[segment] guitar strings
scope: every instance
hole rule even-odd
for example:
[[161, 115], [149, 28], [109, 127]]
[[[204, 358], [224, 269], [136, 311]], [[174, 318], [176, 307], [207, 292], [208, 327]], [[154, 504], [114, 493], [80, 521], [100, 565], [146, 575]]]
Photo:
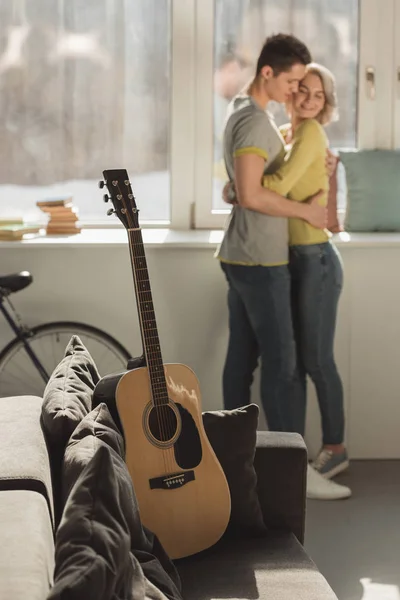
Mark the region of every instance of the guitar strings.
[[[176, 427], [174, 420], [175, 415], [169, 407], [169, 400], [168, 391], [162, 359], [156, 324], [154, 306], [152, 302], [150, 283], [148, 276], [145, 281], [148, 287], [139, 293], [148, 296], [147, 301], [150, 306], [151, 311], [156, 333], [156, 339], [146, 339], [147, 357], [148, 364], [147, 366], [149, 374], [152, 392], [154, 408], [156, 412], [161, 436], [164, 442], [168, 442], [175, 435]], [[136, 253], [136, 247], [143, 248], [143, 242], [140, 230], [136, 230], [130, 234], [134, 256], [137, 258]], [[161, 449], [166, 458], [171, 473], [175, 462], [175, 451], [174, 446]], [[147, 274], [147, 263], [144, 255], [140, 255], [144, 265], [142, 268]], [[145, 319], [142, 318], [142, 324], [144, 332], [144, 337], [146, 338], [146, 333], [150, 336], [145, 324]], [[138, 288], [143, 281], [136, 273]], [[139, 300], [141, 304], [140, 308], [143, 309], [143, 301], [139, 296]], [[140, 310], [141, 316], [143, 311]]]
[[[119, 183], [118, 181], [116, 187], [117, 187], [127, 221], [127, 225], [129, 225], [128, 231], [129, 245], [129, 249], [135, 286], [137, 293], [139, 318], [142, 326], [144, 349], [146, 359], [150, 388], [153, 392], [151, 377], [151, 373], [149, 369], [149, 361], [148, 350], [145, 337], [144, 325], [142, 321], [142, 317], [140, 309], [139, 284], [136, 271], [135, 258], [134, 243], [132, 238], [134, 231], [129, 231], [135, 228], [135, 224], [133, 221], [132, 216], [125, 201], [125, 197], [120, 187]], [[161, 423], [158, 410], [156, 409], [157, 421], [159, 430], [163, 436], [162, 427], [162, 423]], [[163, 455], [164, 468], [167, 470], [166, 458], [164, 454]]]
[[[172, 439], [175, 435], [179, 424], [179, 418], [170, 407], [169, 395], [161, 353], [156, 322], [154, 307], [152, 299], [151, 288], [148, 275], [147, 264], [141, 230], [138, 223], [136, 223], [137, 227], [131, 228], [130, 233], [133, 251], [136, 252], [136, 247], [144, 250], [140, 256], [143, 261], [143, 265], [142, 269], [147, 275], [146, 281], [148, 284], [148, 289], [139, 293], [146, 294], [150, 297], [146, 300], [149, 303], [155, 327], [157, 348], [154, 351], [154, 340], [147, 344], [147, 349], [149, 358], [154, 359], [161, 369], [158, 373], [156, 383], [152, 382], [153, 399], [159, 401], [159, 394], [166, 399], [166, 404], [162, 402], [161, 406], [154, 402], [158, 418], [159, 426], [165, 441]], [[170, 457], [171, 471], [176, 463], [180, 464], [179, 455], [179, 445], [161, 449]], [[137, 283], [141, 282], [140, 277], [137, 275]], [[160, 383], [159, 381], [161, 375], [161, 390], [159, 390]], [[150, 373], [153, 365], [149, 364]]]
[[[158, 336], [154, 307], [152, 300], [151, 288], [148, 275], [146, 258], [143, 250], [141, 257], [143, 261], [143, 270], [147, 275], [146, 283], [148, 283], [148, 289], [140, 293], [149, 295], [147, 301], [150, 306], [155, 327], [156, 335], [156, 339], [147, 343], [149, 359], [154, 359], [157, 369], [156, 381], [153, 381], [153, 398], [155, 401], [155, 409], [157, 412], [161, 427], [162, 434], [165, 441], [172, 439], [175, 435], [178, 424], [178, 419], [170, 406], [168, 391]], [[171, 470], [176, 462], [179, 462], [179, 446], [162, 449], [168, 455]], [[131, 235], [134, 252], [136, 251], [136, 246], [140, 249], [144, 249], [141, 231], [140, 228], [135, 228]], [[157, 403], [159, 399], [166, 400], [166, 402]], [[148, 368], [152, 369], [153, 365], [149, 363]], [[154, 350], [154, 342], [156, 342], [157, 348]], [[138, 283], [142, 281], [138, 276]], [[161, 372], [158, 370], [161, 366]]]
[[[160, 373], [154, 381], [155, 372], [153, 361], [161, 358], [161, 352], [158, 338], [157, 351], [152, 348], [151, 339], [145, 339], [150, 337], [149, 333], [146, 328], [143, 318], [143, 304], [140, 294], [145, 294], [149, 296], [147, 300], [154, 318], [154, 325], [156, 325], [154, 307], [152, 302], [152, 298], [149, 278], [142, 283], [148, 283], [148, 288], [144, 290], [140, 291], [140, 277], [141, 271], [138, 273], [135, 259], [141, 259], [144, 263], [143, 270], [147, 273], [147, 264], [145, 255], [141, 230], [138, 223], [134, 223], [132, 215], [128, 209], [124, 195], [117, 181], [117, 186], [129, 227], [128, 230], [128, 235], [130, 243], [129, 248], [133, 269], [133, 273], [139, 304], [139, 317], [141, 322], [148, 374], [150, 387], [153, 399], [153, 408], [156, 412], [158, 428], [161, 438], [165, 442], [173, 437], [174, 433], [174, 417], [170, 413], [168, 391], [165, 379], [165, 374], [162, 360], [158, 361], [162, 369], [161, 382], [161, 390], [159, 389], [160, 383]], [[162, 448], [164, 467], [167, 472], [167, 464], [172, 471], [174, 457], [170, 455], [174, 450], [173, 446], [172, 448]], [[158, 403], [160, 399], [157, 395], [166, 396], [167, 403]], [[136, 246], [144, 249], [141, 255], [137, 254]], [[158, 332], [156, 326], [154, 331]], [[128, 193], [132, 193], [130, 189]]]

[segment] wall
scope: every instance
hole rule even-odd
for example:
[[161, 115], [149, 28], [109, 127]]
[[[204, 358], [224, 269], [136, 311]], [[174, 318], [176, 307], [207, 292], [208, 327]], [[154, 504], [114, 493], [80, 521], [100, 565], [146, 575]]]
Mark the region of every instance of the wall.
[[[371, 245], [369, 241], [339, 245], [345, 265], [345, 287], [341, 300], [336, 345], [336, 354], [345, 389], [347, 420], [347, 440], [352, 458], [400, 458], [399, 428], [400, 424], [400, 279], [398, 266], [400, 261], [400, 241], [387, 235]], [[114, 335], [136, 355], [142, 353], [127, 243], [100, 244], [37, 244], [3, 243], [1, 247], [1, 273], [30, 270], [34, 276], [34, 284], [14, 298], [16, 306], [31, 324], [58, 319], [80, 320], [102, 327]], [[147, 256], [160, 335], [165, 362], [183, 362], [193, 368], [200, 380], [204, 410], [222, 407], [221, 376], [227, 341], [226, 286], [217, 262], [213, 259], [214, 245], [209, 243], [190, 246], [165, 244], [148, 244]], [[311, 389], [308, 416], [307, 442], [312, 455], [320, 445], [319, 418], [314, 394]], [[10, 337], [6, 324], [0, 321], [0, 338], [4, 344]], [[258, 390], [255, 384], [254, 401], [258, 400]]]

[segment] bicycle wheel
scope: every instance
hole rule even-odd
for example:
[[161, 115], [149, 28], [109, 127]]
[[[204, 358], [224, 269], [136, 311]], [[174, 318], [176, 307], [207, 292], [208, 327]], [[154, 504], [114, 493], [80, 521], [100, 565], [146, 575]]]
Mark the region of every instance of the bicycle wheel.
[[[73, 335], [78, 335], [93, 358], [101, 376], [125, 370], [127, 366], [127, 362], [131, 355], [120, 343], [111, 336], [98, 328], [77, 322], [51, 322], [31, 328], [33, 335], [28, 340], [32, 349], [39, 359], [49, 376], [62, 359], [67, 345]], [[43, 395], [46, 383], [27, 353], [22, 341], [15, 337], [3, 350], [0, 354], [0, 397], [22, 395]]]

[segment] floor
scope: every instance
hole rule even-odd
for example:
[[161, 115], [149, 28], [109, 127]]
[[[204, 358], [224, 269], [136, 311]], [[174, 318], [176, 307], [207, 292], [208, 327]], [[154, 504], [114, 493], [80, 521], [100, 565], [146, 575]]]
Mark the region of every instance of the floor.
[[351, 499], [333, 502], [309, 501], [307, 509], [306, 549], [335, 592], [340, 600], [400, 600], [400, 461], [353, 461], [349, 471], [336, 479], [337, 483], [342, 483], [351, 487], [353, 494]]

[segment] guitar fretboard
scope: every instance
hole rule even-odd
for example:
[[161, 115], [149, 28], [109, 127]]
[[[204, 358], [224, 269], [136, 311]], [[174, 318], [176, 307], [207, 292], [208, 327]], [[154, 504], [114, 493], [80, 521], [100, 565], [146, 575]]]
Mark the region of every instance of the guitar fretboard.
[[168, 403], [168, 394], [159, 339], [150, 283], [141, 230], [137, 229], [136, 231], [129, 231], [129, 240], [135, 285], [136, 296], [140, 320], [140, 325], [142, 334], [145, 356], [150, 377], [153, 399], [155, 405], [162, 405]]

